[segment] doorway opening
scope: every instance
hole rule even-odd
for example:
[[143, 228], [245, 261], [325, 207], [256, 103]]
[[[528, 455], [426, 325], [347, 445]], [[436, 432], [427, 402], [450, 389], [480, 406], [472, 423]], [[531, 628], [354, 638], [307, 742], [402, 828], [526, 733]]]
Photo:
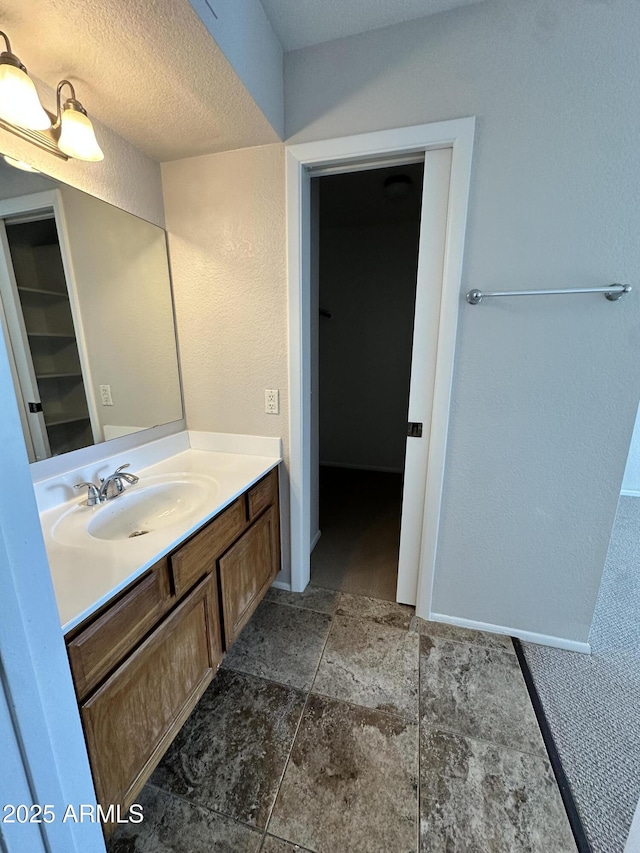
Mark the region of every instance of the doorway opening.
[[406, 447], [424, 165], [424, 155], [417, 162], [311, 177], [312, 356], [312, 534], [311, 581], [314, 585], [386, 600], [396, 600], [405, 456]]
[[312, 482], [316, 468], [312, 447], [313, 405], [311, 359], [314, 317], [318, 319], [319, 305], [311, 307], [312, 288], [311, 176], [414, 163], [424, 156], [424, 173], [408, 421], [416, 426], [407, 439], [396, 601], [416, 606], [418, 617], [432, 618], [432, 603], [442, 502], [457, 325], [461, 301], [462, 268], [475, 122], [469, 117], [286, 146], [285, 158], [287, 203], [289, 358], [289, 412], [290, 580], [285, 576], [276, 585], [302, 593], [311, 579], [311, 548], [318, 529], [312, 529]]

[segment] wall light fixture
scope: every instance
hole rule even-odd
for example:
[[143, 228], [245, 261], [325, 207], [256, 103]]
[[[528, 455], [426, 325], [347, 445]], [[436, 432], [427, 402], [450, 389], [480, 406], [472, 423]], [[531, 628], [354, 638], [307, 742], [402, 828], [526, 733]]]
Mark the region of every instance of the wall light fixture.
[[0, 117], [5, 121], [23, 128], [34, 130], [45, 130], [51, 127], [51, 121], [40, 103], [36, 89], [20, 59], [12, 52], [9, 38], [4, 32], [0, 31], [0, 36], [5, 40], [6, 50], [0, 53]]
[[[54, 131], [59, 129], [58, 148], [70, 157], [93, 162], [104, 160], [104, 155], [97, 141], [93, 127], [82, 104], [76, 99], [74, 86], [67, 80], [63, 80], [57, 86], [57, 115], [56, 122], [53, 127]], [[61, 98], [61, 91], [65, 85], [69, 87], [71, 95], [62, 105]]]
[[[65, 160], [71, 158], [94, 162], [104, 160], [104, 155], [99, 145], [91, 122], [84, 107], [76, 98], [74, 86], [67, 80], [60, 81], [56, 91], [56, 115], [52, 114], [41, 106], [35, 87], [24, 66], [13, 52], [7, 35], [0, 30], [0, 36], [5, 40], [6, 50], [0, 53], [0, 128], [7, 130], [51, 153]], [[62, 88], [68, 85], [71, 96], [62, 103]]]

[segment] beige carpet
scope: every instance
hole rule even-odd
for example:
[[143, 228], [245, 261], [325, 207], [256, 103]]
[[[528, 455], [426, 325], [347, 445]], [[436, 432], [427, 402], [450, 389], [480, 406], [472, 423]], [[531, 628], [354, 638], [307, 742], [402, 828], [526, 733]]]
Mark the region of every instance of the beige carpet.
[[402, 488], [402, 475], [327, 467], [320, 467], [320, 526], [322, 535], [311, 557], [311, 582], [318, 586], [395, 602], [396, 595]]

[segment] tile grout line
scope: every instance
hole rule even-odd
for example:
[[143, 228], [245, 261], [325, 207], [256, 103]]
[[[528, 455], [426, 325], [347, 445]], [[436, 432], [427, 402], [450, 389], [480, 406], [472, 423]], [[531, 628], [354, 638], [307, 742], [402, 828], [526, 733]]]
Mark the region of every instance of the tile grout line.
[[159, 785], [148, 781], [144, 787], [149, 787], [171, 798], [173, 798], [193, 808], [199, 808], [203, 810], [226, 819], [258, 834], [262, 831], [257, 827], [224, 812], [181, 795], [166, 789]]
[[[431, 640], [436, 639], [445, 642], [450, 642], [467, 646], [471, 646], [489, 651], [501, 652], [510, 656], [511, 658], [516, 657], [515, 652], [512, 652], [507, 648], [485, 645], [484, 644], [463, 639], [455, 639], [434, 633], [425, 630], [424, 632], [418, 631], [419, 636], [428, 636]], [[507, 636], [505, 635], [496, 635], [499, 636]]]
[[409, 725], [418, 725], [419, 721], [419, 708], [417, 718], [412, 719], [407, 716], [373, 707], [356, 703], [339, 697], [332, 696], [328, 694], [317, 691], [310, 690], [309, 694], [315, 696], [337, 703], [346, 705], [354, 709], [358, 709], [378, 714]]
[[[360, 704], [311, 689], [300, 688], [293, 684], [283, 682], [261, 675], [232, 667], [222, 666], [228, 672], [232, 672], [252, 678], [256, 678], [271, 684], [301, 693], [315, 696], [346, 705], [352, 708], [370, 711], [410, 725], [418, 725], [419, 719], [419, 713], [415, 720], [405, 715]], [[319, 665], [314, 672], [314, 681], [318, 671]], [[323, 653], [326, 646], [326, 641], [323, 647]]]
[[453, 736], [455, 737], [474, 741], [501, 749], [529, 756], [533, 758], [537, 758], [543, 761], [548, 761], [548, 755], [546, 751], [536, 752], [517, 746], [508, 745], [503, 743], [478, 736], [474, 734], [470, 734], [451, 728], [447, 728], [439, 724], [426, 723], [424, 727], [431, 731]]
[[[280, 778], [272, 804], [268, 814], [264, 829], [262, 842], [259, 850], [261, 851], [264, 845], [270, 822], [285, 774], [288, 767], [293, 750], [301, 725], [311, 695], [311, 691], [320, 666], [333, 625], [333, 612], [330, 616], [331, 621], [329, 627], [321, 652], [306, 694], [305, 700], [284, 766]], [[289, 842], [295, 845], [296, 842]], [[290, 839], [282, 839], [288, 841]]]

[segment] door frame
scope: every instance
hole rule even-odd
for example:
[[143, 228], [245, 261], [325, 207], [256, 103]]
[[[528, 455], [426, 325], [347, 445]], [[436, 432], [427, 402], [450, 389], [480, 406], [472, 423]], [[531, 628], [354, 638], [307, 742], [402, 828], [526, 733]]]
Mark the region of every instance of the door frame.
[[440, 519], [456, 336], [461, 295], [463, 257], [475, 123], [475, 116], [458, 119], [285, 146], [289, 328], [290, 527], [291, 543], [291, 589], [296, 592], [304, 591], [310, 578], [311, 530], [311, 445], [310, 224], [310, 167], [359, 165], [366, 161], [448, 147], [453, 148], [446, 239], [430, 433], [416, 613], [427, 619], [430, 615]]

